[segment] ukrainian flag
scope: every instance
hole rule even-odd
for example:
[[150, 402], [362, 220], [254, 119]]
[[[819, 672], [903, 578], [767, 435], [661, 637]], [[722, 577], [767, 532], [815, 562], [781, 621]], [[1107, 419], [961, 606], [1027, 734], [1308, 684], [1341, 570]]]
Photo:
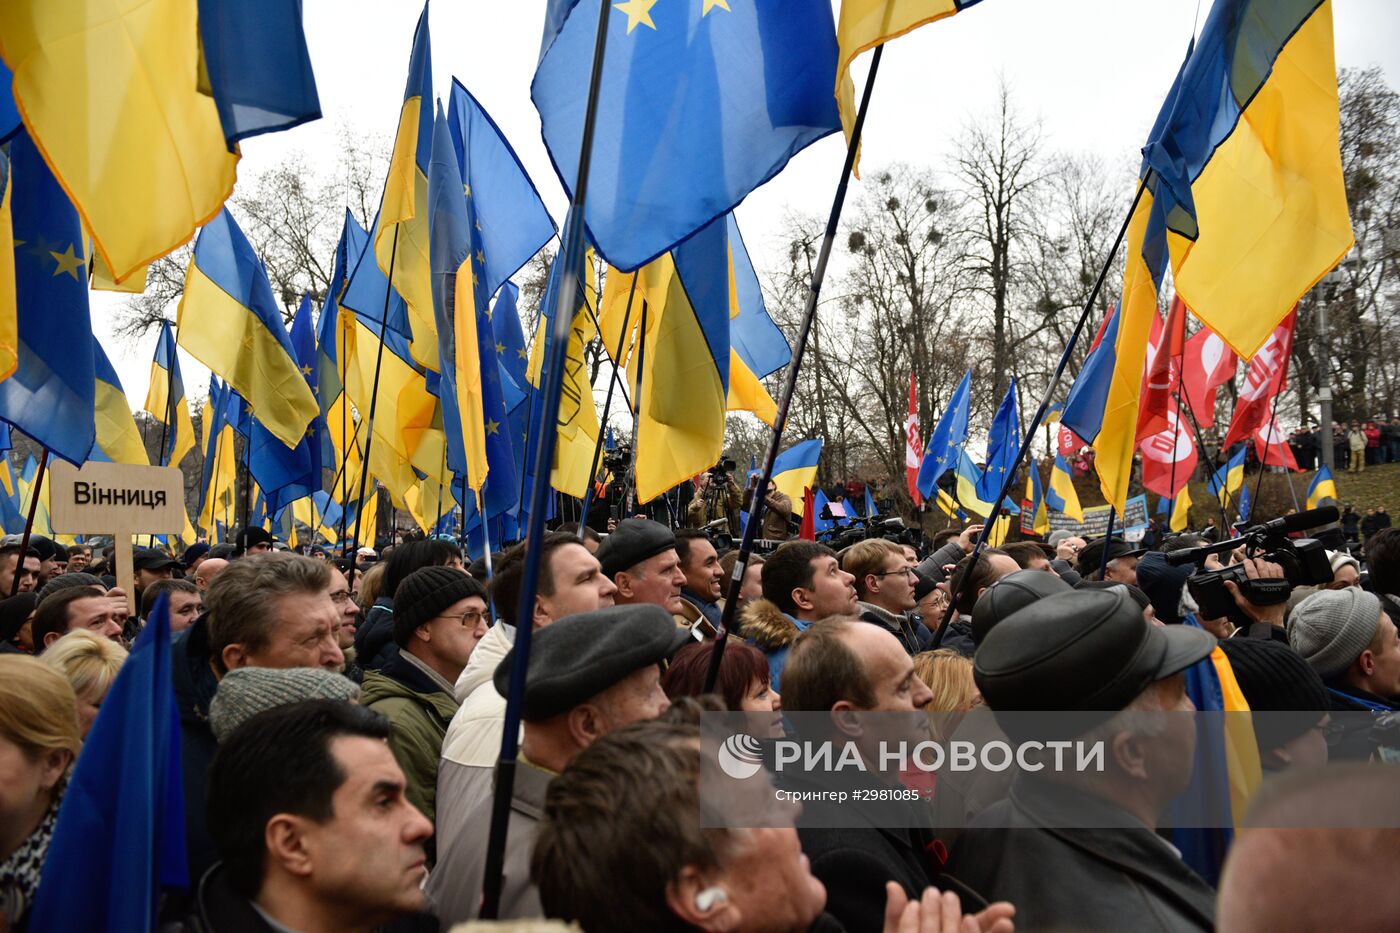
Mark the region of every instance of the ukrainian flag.
[[107, 356], [95, 338], [91, 338], [95, 368], [95, 442], [87, 459], [128, 464], [149, 465], [149, 458], [119, 379]]
[[0, 383], [0, 417], [61, 457], [80, 466], [94, 446], [95, 383], [83, 234], [78, 216], [27, 133], [20, 131], [9, 143], [11, 175], [10, 196], [13, 223], [15, 288], [10, 294], [0, 294], [0, 318], [13, 318], [17, 323], [18, 353], [15, 373]]
[[[955, 468], [956, 486], [956, 499], [960, 508], [985, 518], [992, 516], [994, 502], [983, 498], [977, 487], [982, 473], [967, 454], [965, 450], [959, 450], [958, 461]], [[1004, 500], [1002, 507], [1010, 514], [1019, 514], [1019, 509], [1011, 500]]]
[[162, 319], [155, 357], [152, 364], [150, 383], [144, 409], [159, 423], [166, 426], [166, 448], [160, 452], [160, 465], [179, 465], [187, 452], [193, 448], [195, 440], [178, 359], [174, 335], [168, 323]]
[[824, 441], [818, 438], [801, 442], [778, 455], [774, 463], [772, 478], [778, 490], [792, 499], [794, 514], [801, 515], [804, 507], [804, 490], [816, 486], [817, 469]]
[[1057, 452], [1052, 469], [1049, 487], [1045, 492], [1046, 501], [1049, 509], [1062, 513], [1078, 522], [1083, 522], [1084, 518], [1077, 491], [1073, 484], [1071, 468], [1063, 456]]
[[1189, 510], [1192, 503], [1189, 491], [1189, 486], [1183, 485], [1177, 495], [1171, 499], [1165, 500], [1168, 504], [1170, 514], [1169, 527], [1171, 531], [1178, 532], [1186, 530], [1189, 524]]
[[[431, 370], [438, 370], [438, 345], [435, 322], [431, 274], [428, 199], [428, 173], [433, 141], [433, 102], [428, 4], [425, 3], [415, 31], [406, 87], [388, 173], [373, 236], [373, 255], [379, 268], [406, 305], [410, 337], [410, 359]], [[363, 315], [382, 315], [382, 304], [374, 305], [357, 269], [344, 303]]]
[[750, 191], [778, 173], [795, 153], [840, 127], [834, 96], [837, 49], [829, 0], [788, 0], [782, 3], [658, 2], [654, 0], [551, 0], [547, 9], [541, 56], [530, 91], [541, 118], [544, 139], [562, 184], [572, 192], [576, 181], [600, 3], [612, 4], [601, 79], [585, 220], [591, 242], [613, 267], [634, 272], [737, 205]]
[[[1033, 461], [1029, 464], [1022, 523], [1022, 530], [1042, 535], [1047, 534], [1050, 528], [1047, 508], [1037, 465]], [[1026, 512], [1029, 512], [1030, 519], [1028, 524]]]
[[255, 416], [286, 447], [297, 446], [320, 409], [296, 360], [264, 268], [230, 213], [225, 209], [200, 232], [187, 272], [184, 292], [177, 311], [178, 344], [219, 375], [249, 403]]
[[1166, 102], [1144, 150], [1144, 171], [1150, 167], [1159, 216], [1169, 242], [1175, 289], [1195, 314], [1241, 356], [1250, 358], [1299, 299], [1342, 259], [1354, 243], [1348, 212], [1339, 141], [1339, 104], [1330, 0], [1217, 0]]
[[219, 524], [227, 527], [230, 523], [230, 514], [236, 492], [237, 466], [235, 431], [233, 424], [227, 418], [230, 390], [211, 374], [209, 394], [204, 407], [202, 421], [205, 433], [205, 454], [201, 485], [201, 498], [197, 525], [213, 539], [217, 534]]
[[[294, 447], [286, 446], [266, 429], [254, 413], [249, 440], [248, 468], [258, 486], [265, 493], [268, 512], [279, 513], [290, 503], [306, 497], [323, 486], [320, 434], [324, 434], [324, 426], [318, 413], [306, 428], [303, 436]], [[310, 296], [304, 296], [292, 325], [289, 339], [301, 377], [315, 396], [315, 353]]]
[[195, 229], [215, 217], [233, 189], [238, 153], [227, 148], [215, 100], [199, 91], [199, 4], [190, 0], [146, 0], [140, 3], [112, 3], [89, 0], [10, 0], [0, 5], [0, 52], [14, 73], [13, 90], [19, 113], [93, 235], [97, 250], [118, 282], [189, 240]]
[[330, 286], [317, 324], [316, 395], [326, 431], [322, 435], [322, 460], [325, 465], [337, 464], [346, 461], [346, 452], [354, 435], [349, 403], [344, 394], [344, 365], [346, 350], [347, 334], [354, 326], [353, 312], [341, 309], [340, 298], [346, 288], [352, 263], [362, 255], [368, 239], [368, 234], [347, 208], [336, 252]]
[[1329, 468], [1322, 465], [1308, 487], [1306, 494], [1306, 505], [1308, 509], [1316, 509], [1330, 502], [1335, 504], [1339, 499], [1336, 486]]
[[1215, 495], [1223, 506], [1227, 504], [1232, 494], [1239, 490], [1243, 484], [1246, 445], [1241, 444], [1235, 454], [1219, 467], [1208, 482], [1209, 491]]

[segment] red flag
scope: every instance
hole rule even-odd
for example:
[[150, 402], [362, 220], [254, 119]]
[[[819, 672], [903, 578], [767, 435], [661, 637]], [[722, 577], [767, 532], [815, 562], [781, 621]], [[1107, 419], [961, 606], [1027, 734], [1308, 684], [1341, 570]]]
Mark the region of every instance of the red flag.
[[906, 479], [909, 492], [916, 507], [922, 504], [922, 498], [917, 485], [917, 479], [923, 456], [923, 447], [919, 434], [919, 421], [917, 403], [915, 374], [911, 372], [908, 413], [906, 423]]
[[1080, 438], [1069, 428], [1061, 424], [1058, 430], [1057, 440], [1058, 454], [1068, 460], [1076, 455], [1080, 449], [1087, 446], [1087, 442]]
[[1283, 466], [1292, 471], [1301, 471], [1284, 434], [1271, 413], [1266, 423], [1256, 431], [1253, 438], [1257, 455], [1263, 465]]
[[1190, 480], [1197, 466], [1198, 456], [1189, 426], [1178, 410], [1174, 398], [1167, 396], [1164, 420], [1167, 426], [1142, 441], [1140, 447], [1143, 459], [1143, 484], [1146, 489], [1168, 498], [1174, 497]]
[[1216, 393], [1219, 387], [1233, 378], [1237, 367], [1237, 356], [1213, 331], [1203, 328], [1187, 341], [1182, 376], [1182, 387], [1191, 413], [1200, 428], [1213, 427]]
[[804, 487], [803, 497], [804, 505], [804, 511], [798, 537], [803, 540], [816, 541], [815, 522], [815, 506], [813, 493], [810, 487]]
[[1285, 388], [1289, 361], [1291, 354], [1296, 307], [1279, 324], [1251, 361], [1236, 404], [1236, 409], [1223, 444], [1225, 448], [1246, 439], [1270, 420], [1270, 407], [1276, 395]]
[[1187, 311], [1183, 301], [1178, 297], [1173, 300], [1161, 338], [1149, 359], [1148, 371], [1145, 377], [1136, 437], [1139, 442], [1143, 442], [1155, 435], [1170, 428], [1168, 409], [1175, 410], [1172, 396], [1179, 386], [1181, 362], [1184, 356], [1186, 342], [1185, 331]]

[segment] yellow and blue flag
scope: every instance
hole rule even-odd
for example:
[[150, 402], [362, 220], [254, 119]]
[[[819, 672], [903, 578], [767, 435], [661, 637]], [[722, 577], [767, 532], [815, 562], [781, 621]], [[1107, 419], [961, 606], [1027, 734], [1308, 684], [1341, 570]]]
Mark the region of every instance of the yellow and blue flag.
[[211, 374], [209, 391], [202, 417], [205, 435], [205, 455], [201, 483], [201, 497], [197, 522], [200, 529], [209, 534], [212, 540], [217, 534], [220, 524], [227, 527], [230, 523], [236, 493], [237, 465], [235, 426], [228, 418], [231, 390]]
[[958, 384], [928, 441], [917, 479], [917, 488], [926, 499], [932, 497], [939, 480], [947, 470], [955, 466], [955, 453], [967, 441], [970, 412], [970, 386], [971, 372], [969, 369]]
[[1028, 465], [1027, 483], [1022, 511], [1021, 531], [1042, 535], [1047, 534], [1050, 529], [1048, 510], [1043, 492], [1043, 488], [1037, 465], [1033, 462]]
[[316, 395], [322, 420], [327, 429], [322, 435], [322, 461], [326, 466], [346, 461], [346, 452], [354, 433], [349, 404], [344, 392], [344, 375], [348, 338], [354, 327], [354, 313], [341, 309], [340, 298], [347, 286], [352, 264], [363, 254], [368, 234], [347, 208], [336, 252], [330, 284], [317, 326]]
[[207, 78], [207, 91], [213, 97], [229, 151], [234, 151], [240, 139], [283, 130], [321, 118], [321, 111], [304, 32], [301, 3], [284, 0], [198, 0], [198, 23], [202, 70], [200, 79]]
[[1049, 487], [1044, 491], [1048, 509], [1064, 514], [1078, 522], [1083, 522], [1084, 518], [1077, 492], [1073, 484], [1071, 469], [1063, 455], [1057, 452], [1052, 468]]
[[1317, 473], [1309, 485], [1306, 494], [1306, 505], [1308, 509], [1315, 509], [1329, 503], [1335, 504], [1339, 499], [1336, 486], [1329, 468], [1324, 465], [1318, 469]]
[[177, 342], [217, 374], [245, 399], [261, 424], [286, 447], [296, 447], [320, 409], [294, 356], [285, 326], [263, 266], [230, 213], [225, 209], [200, 232], [187, 272], [184, 292], [177, 310]]
[[1339, 139], [1340, 115], [1330, 1], [1309, 0], [1217, 0], [1173, 87], [1144, 150], [1144, 176], [1149, 168], [1159, 223], [1168, 239], [1175, 290], [1198, 317], [1241, 356], [1250, 358], [1294, 305], [1350, 250], [1354, 242], [1348, 213]]
[[1189, 486], [1184, 485], [1171, 501], [1169, 527], [1171, 531], [1178, 532], [1186, 530], [1189, 525], [1189, 511], [1192, 503], [1189, 491]]
[[1209, 491], [1217, 497], [1223, 506], [1227, 504], [1232, 494], [1241, 488], [1243, 484], [1245, 457], [1247, 445], [1241, 444], [1233, 455], [1217, 469], [1208, 482]]
[[758, 378], [765, 378], [790, 363], [792, 350], [786, 338], [766, 310], [760, 284], [733, 212], [727, 218], [729, 254], [732, 278], [730, 342], [743, 364]]
[[[984, 498], [977, 487], [982, 473], [964, 450], [959, 450], [955, 467], [956, 489], [955, 498], [959, 506], [964, 510], [986, 518], [991, 516], [994, 504], [995, 495]], [[1020, 509], [1014, 502], [1008, 499], [1002, 503], [1002, 510], [1009, 514], [1019, 514]]]
[[[387, 178], [371, 239], [372, 246], [353, 273], [342, 302], [367, 320], [383, 321], [384, 288], [390, 286], [403, 300], [402, 319], [398, 309], [392, 309], [389, 326], [410, 338], [410, 360], [436, 372], [438, 344], [435, 328], [430, 259], [430, 237], [428, 209], [428, 169], [431, 155], [434, 119], [428, 6], [426, 2], [415, 29], [405, 91]], [[367, 266], [376, 266], [383, 279], [375, 275]]]
[[[325, 434], [325, 426], [318, 411], [306, 428], [303, 436], [293, 448], [285, 445], [264, 426], [254, 410], [249, 437], [248, 469], [266, 499], [266, 509], [272, 513], [279, 513], [290, 503], [309, 496], [323, 487], [320, 435]], [[296, 364], [304, 384], [315, 394], [316, 365], [311, 302], [309, 296], [303, 296], [288, 337]]]
[[17, 325], [18, 355], [15, 373], [0, 383], [0, 418], [23, 431], [59, 457], [81, 466], [94, 445], [95, 381], [83, 232], [77, 214], [27, 133], [20, 131], [9, 143], [11, 166], [11, 204], [14, 235], [15, 290], [8, 296], [0, 295], [0, 301], [12, 302]]
[[[585, 221], [591, 241], [611, 265], [626, 272], [638, 269], [738, 204], [749, 192], [779, 172], [796, 152], [840, 127], [834, 94], [837, 50], [829, 0], [791, 0], [785, 3], [629, 0], [611, 10], [599, 95]], [[572, 192], [576, 181], [600, 3], [613, 0], [550, 0], [532, 96], [541, 118], [545, 141], [563, 186]]]
[[1016, 382], [1013, 376], [1009, 382], [1007, 391], [994, 417], [990, 431], [985, 465], [977, 483], [978, 497], [994, 504], [1003, 486], [1007, 481], [1019, 455], [1020, 442], [1016, 394]]
[[848, 141], [852, 133], [856, 116], [854, 86], [849, 73], [852, 62], [860, 54], [926, 24], [955, 14], [975, 4], [981, 0], [842, 0], [837, 31], [839, 50], [839, 64], [836, 83], [836, 92], [842, 124]]
[[823, 446], [823, 439], [818, 438], [799, 442], [775, 457], [772, 479], [779, 491], [791, 498], [794, 514], [802, 515], [804, 507], [804, 489], [816, 487], [817, 470]]
[[150, 383], [144, 409], [159, 423], [166, 426], [166, 448], [160, 452], [160, 465], [179, 465], [187, 452], [194, 447], [195, 439], [177, 354], [175, 337], [167, 321], [162, 320], [155, 356], [152, 363]]
[[118, 282], [189, 240], [195, 229], [213, 218], [233, 190], [238, 153], [228, 149], [214, 100], [197, 89], [199, 5], [191, 0], [155, 0], [134, 4], [101, 3], [90, 0], [12, 0], [0, 5], [0, 52], [13, 72], [13, 94], [25, 124], [91, 232], [98, 252]]
[[[0, 381], [14, 373], [18, 363], [18, 323], [15, 302], [15, 249], [12, 219], [12, 204], [11, 163], [7, 153], [0, 148]], [[0, 133], [5, 119], [3, 102], [9, 98], [7, 82], [0, 89]], [[0, 73], [0, 82], [7, 76]], [[0, 72], [4, 68], [0, 62]]]
[[128, 464], [149, 465], [149, 457], [119, 379], [107, 356], [96, 339], [92, 338], [95, 372], [95, 404], [94, 408], [95, 440], [88, 459]]

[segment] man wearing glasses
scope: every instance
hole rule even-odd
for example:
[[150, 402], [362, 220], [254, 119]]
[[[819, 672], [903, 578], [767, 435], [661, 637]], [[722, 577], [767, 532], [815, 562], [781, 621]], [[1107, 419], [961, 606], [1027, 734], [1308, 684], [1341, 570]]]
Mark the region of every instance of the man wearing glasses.
[[916, 655], [928, 645], [930, 638], [928, 629], [909, 615], [916, 605], [915, 587], [918, 581], [917, 573], [902, 549], [894, 543], [880, 539], [867, 539], [849, 547], [841, 555], [842, 570], [853, 575], [859, 603], [860, 619], [879, 625], [892, 633], [910, 656]]
[[[406, 778], [406, 797], [430, 820], [434, 820], [438, 764], [445, 733], [458, 707], [452, 688], [487, 629], [486, 594], [483, 585], [460, 569], [440, 566], [417, 570], [403, 579], [395, 595], [393, 636], [401, 651], [378, 671], [365, 672], [360, 703], [389, 718], [393, 726], [389, 744]], [[429, 862], [435, 858], [431, 840], [428, 845]]]

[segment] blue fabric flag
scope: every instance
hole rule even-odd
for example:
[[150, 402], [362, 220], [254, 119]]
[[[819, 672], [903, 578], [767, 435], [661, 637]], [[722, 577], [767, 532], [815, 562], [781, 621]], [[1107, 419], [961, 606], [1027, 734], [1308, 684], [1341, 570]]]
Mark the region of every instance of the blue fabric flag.
[[56, 181], [28, 134], [20, 131], [10, 143], [11, 206], [15, 247], [15, 295], [18, 336], [18, 367], [12, 376], [0, 382], [0, 418], [16, 427], [65, 460], [81, 465], [94, 445], [95, 380], [88, 298], [88, 269], [84, 253], [85, 239], [77, 213]]
[[967, 441], [970, 412], [970, 387], [971, 371], [969, 370], [955, 389], [943, 414], [936, 425], [929, 439], [917, 478], [917, 487], [925, 499], [933, 499], [938, 481], [944, 473], [955, 465], [955, 452]]
[[[339, 305], [352, 310], [377, 336], [384, 327], [389, 334], [411, 339], [411, 327], [406, 303], [397, 289], [391, 289], [388, 279], [378, 265], [373, 244], [369, 240], [369, 235], [366, 231], [358, 247], [350, 246], [348, 283], [339, 299]], [[378, 213], [376, 219], [371, 229], [378, 228]], [[411, 362], [412, 356], [404, 356]]]
[[990, 432], [985, 466], [976, 486], [979, 498], [994, 503], [1015, 464], [1019, 451], [1020, 439], [1016, 397], [1016, 381], [1012, 376], [1003, 400], [994, 417]]
[[[779, 172], [793, 155], [840, 126], [834, 94], [837, 48], [829, 0], [791, 0], [783, 3], [624, 3], [611, 10], [599, 98], [585, 221], [592, 242], [611, 264], [624, 272], [638, 268], [738, 204], [749, 192]], [[541, 56], [532, 86], [532, 98], [541, 117], [545, 141], [561, 181], [571, 192], [576, 180], [599, 8], [600, 0], [554, 0], [547, 9]]]
[[[249, 468], [258, 487], [267, 498], [267, 511], [278, 513], [292, 502], [310, 495], [323, 487], [321, 439], [327, 434], [324, 418], [318, 413], [306, 429], [305, 435], [295, 448], [288, 448], [253, 417]], [[316, 351], [312, 318], [313, 314], [310, 296], [304, 296], [292, 324], [289, 335], [294, 360], [315, 396], [317, 390], [316, 379]]]
[[1237, 523], [1242, 525], [1249, 522], [1252, 509], [1252, 501], [1248, 487], [1248, 483], [1244, 483], [1241, 487], [1238, 498], [1238, 510]]
[[321, 118], [321, 111], [303, 27], [301, 0], [198, 0], [199, 41], [211, 91], [230, 152], [240, 140], [260, 134], [283, 130]]
[[167, 595], [161, 595], [106, 696], [74, 768], [58, 816], [29, 923], [30, 930], [76, 930], [130, 933], [155, 929], [158, 903], [162, 889], [188, 888], [179, 717], [173, 690], [171, 635]]
[[0, 59], [0, 142], [4, 142], [20, 128], [21, 120], [11, 92], [13, 77], [13, 73], [4, 62]]
[[739, 312], [730, 322], [730, 340], [733, 347], [747, 367], [759, 378], [765, 377], [790, 363], [791, 350], [786, 338], [766, 310], [760, 285], [732, 211], [727, 218], [727, 231], [734, 286]]
[[1116, 307], [1111, 313], [1098, 343], [1089, 353], [1070, 391], [1061, 414], [1061, 423], [1072, 430], [1077, 436], [1092, 443], [1101, 431], [1112, 378], [1117, 362], [1116, 342], [1121, 310]]
[[869, 519], [875, 516], [877, 512], [876, 506], [868, 484], [865, 489], [865, 518]]

